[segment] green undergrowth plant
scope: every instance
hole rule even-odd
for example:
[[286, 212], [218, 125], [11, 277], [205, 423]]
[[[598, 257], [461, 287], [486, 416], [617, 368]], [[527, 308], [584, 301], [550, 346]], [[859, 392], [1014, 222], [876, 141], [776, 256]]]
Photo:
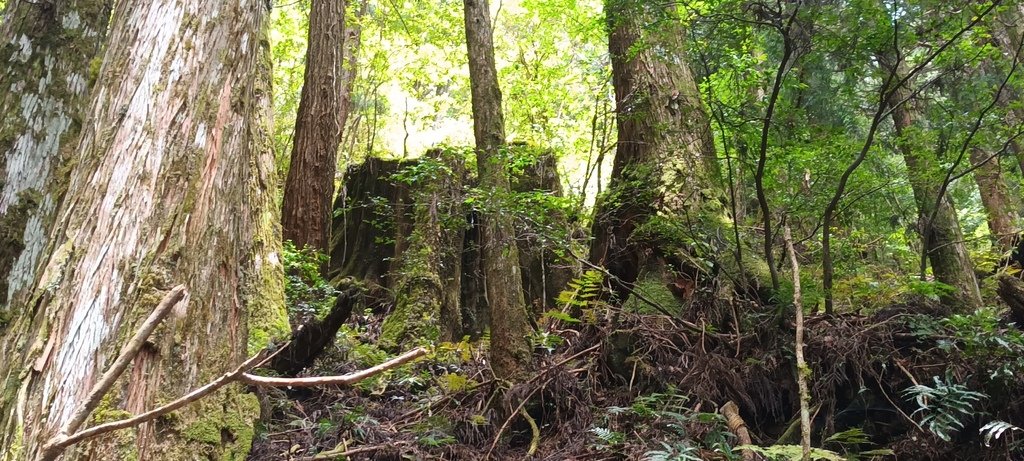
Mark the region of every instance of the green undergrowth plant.
[[629, 406], [608, 406], [600, 414], [603, 418], [589, 430], [593, 438], [591, 446], [600, 451], [623, 453], [627, 445], [643, 448], [644, 460], [699, 460], [701, 452], [712, 452], [727, 460], [741, 460], [740, 453], [733, 448], [734, 436], [727, 428], [724, 418], [720, 414], [695, 411], [689, 407], [689, 397], [670, 386], [666, 391], [637, 396]]
[[929, 386], [921, 384], [912, 386], [902, 392], [905, 397], [914, 401], [918, 407], [912, 414], [921, 416], [921, 425], [944, 441], [951, 441], [954, 434], [964, 428], [964, 421], [977, 416], [982, 412], [975, 406], [988, 397], [985, 394], [971, 390], [965, 385], [954, 382], [951, 375], [947, 374], [944, 379], [933, 377], [934, 385]]
[[331, 310], [338, 292], [321, 274], [321, 268], [326, 266], [328, 259], [327, 255], [310, 248], [297, 249], [291, 241], [285, 241], [283, 252], [283, 259], [286, 277], [285, 295], [290, 318], [298, 324], [314, 318], [318, 319], [323, 317]]
[[1024, 372], [1024, 334], [1016, 326], [1004, 322], [999, 311], [994, 308], [986, 307], [967, 314], [955, 314], [946, 318], [938, 319], [926, 316], [917, 316], [912, 319], [910, 325], [917, 336], [925, 338], [937, 338], [938, 347], [946, 352], [962, 355], [964, 359], [974, 364], [976, 370], [986, 374], [990, 383], [1012, 385], [1017, 376]]

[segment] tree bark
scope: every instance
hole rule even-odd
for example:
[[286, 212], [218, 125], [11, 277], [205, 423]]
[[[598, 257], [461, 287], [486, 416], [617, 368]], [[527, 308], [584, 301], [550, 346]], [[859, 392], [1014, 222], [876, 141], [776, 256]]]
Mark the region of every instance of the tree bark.
[[[992, 32], [992, 39], [1008, 60], [1017, 54], [1021, 46], [1021, 40], [1024, 40], [1024, 4], [1019, 3], [1015, 4], [1010, 3], [997, 17]], [[1019, 87], [1009, 86], [1001, 97], [1000, 106], [1007, 109], [1006, 125], [1012, 127], [1018, 127], [1024, 124], [1024, 108], [1021, 108], [1019, 103], [1024, 95]], [[1007, 146], [1009, 152], [1014, 155], [1018, 163], [1020, 173], [1024, 175], [1024, 148], [1018, 140], [1011, 140]]]
[[[231, 369], [272, 336], [288, 334], [284, 305], [270, 125], [269, 49], [265, 31], [266, 2], [258, 1], [147, 0], [119, 2], [113, 15], [110, 39], [78, 146], [64, 203], [60, 207], [43, 268], [25, 313], [0, 336], [0, 375], [6, 379], [0, 401], [4, 421], [0, 431], [0, 445], [7, 449], [4, 459], [34, 459], [45, 441], [72, 416], [75, 408], [167, 289], [184, 283], [191, 295], [175, 307], [93, 415], [92, 424], [118, 419], [173, 399]], [[95, 439], [64, 458], [180, 459], [243, 459], [251, 443], [259, 402], [238, 388], [227, 388], [209, 399], [180, 411], [173, 417]]]
[[991, 158], [989, 153], [979, 148], [972, 148], [970, 154], [970, 162], [975, 169], [973, 176], [978, 187], [981, 200], [987, 216], [987, 221], [995, 244], [1003, 253], [1012, 250], [1017, 239], [1019, 215], [1018, 216], [1019, 203], [1009, 192], [998, 158]]
[[459, 293], [461, 265], [461, 251], [454, 254], [452, 246], [457, 244], [460, 251], [465, 219], [461, 213], [463, 164], [461, 159], [435, 149], [406, 173], [413, 200], [413, 227], [408, 239], [409, 246], [401, 256], [394, 311], [386, 318], [382, 326], [381, 341], [387, 347], [407, 346], [417, 341], [435, 343], [440, 340], [453, 341], [461, 331], [461, 316], [459, 308]]
[[674, 5], [638, 0], [606, 0], [605, 5], [617, 111], [618, 139], [609, 189], [596, 203], [590, 261], [605, 266], [613, 277], [612, 286], [621, 301], [625, 299], [630, 287], [637, 280], [649, 252], [656, 244], [637, 232], [657, 214], [679, 217], [695, 210], [703, 203], [704, 190], [712, 185], [718, 170], [708, 118], [701, 103], [699, 91], [686, 62], [683, 39], [686, 34]]
[[331, 213], [338, 151], [345, 112], [348, 106], [344, 45], [346, 8], [344, 0], [313, 0], [311, 6], [305, 76], [296, 121], [290, 167], [288, 171], [282, 208], [283, 238], [293, 242], [297, 248], [309, 247], [324, 253], [329, 252]]
[[[897, 138], [896, 144], [906, 163], [909, 179], [917, 207], [924, 249], [931, 264], [933, 273], [937, 280], [953, 287], [955, 291], [952, 295], [943, 297], [944, 303], [957, 310], [968, 311], [981, 307], [982, 301], [976, 276], [965, 244], [955, 208], [948, 194], [937, 200], [944, 176], [935, 156], [914, 144], [914, 130], [920, 116], [912, 105], [914, 101], [898, 104], [911, 96], [910, 89], [904, 86], [889, 93], [887, 104], [893, 108], [892, 117]], [[891, 68], [893, 61], [885, 56], [878, 56], [881, 63]], [[901, 71], [894, 74], [899, 78]]]
[[15, 296], [31, 289], [54, 219], [54, 213], [66, 186], [66, 173], [62, 171], [81, 129], [88, 105], [88, 98], [100, 61], [98, 57], [106, 32], [112, 2], [65, 0], [46, 2], [13, 0], [8, 3], [0, 33], [0, 62], [5, 63], [0, 73], [0, 111], [4, 123], [0, 127], [0, 331], [18, 315], [12, 308]]
[[510, 194], [509, 178], [500, 151], [505, 143], [504, 123], [495, 63], [491, 22], [487, 0], [464, 0], [465, 25], [468, 51], [479, 185], [483, 192], [485, 204], [480, 226], [484, 276], [491, 320], [491, 365], [499, 379], [515, 379], [527, 371], [531, 353], [528, 337], [530, 329], [524, 303], [513, 224], [510, 214], [502, 212], [502, 203]]
[[[560, 245], [569, 245], [572, 236], [566, 234], [571, 230], [567, 218], [560, 209], [530, 203], [536, 211], [530, 216], [517, 222], [517, 243], [525, 297], [528, 306], [533, 308], [533, 314], [540, 314], [549, 309], [557, 308], [555, 301], [574, 276], [576, 263], [560, 256], [556, 250]], [[536, 193], [559, 198], [563, 196], [561, 180], [557, 168], [557, 160], [552, 152], [543, 152], [536, 155], [521, 173], [512, 180], [512, 189], [518, 193]]]

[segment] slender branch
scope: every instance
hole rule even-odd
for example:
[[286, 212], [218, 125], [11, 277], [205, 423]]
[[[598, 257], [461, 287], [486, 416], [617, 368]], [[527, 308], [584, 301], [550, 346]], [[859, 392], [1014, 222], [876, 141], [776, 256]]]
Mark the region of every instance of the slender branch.
[[117, 430], [132, 427], [152, 420], [183, 407], [208, 395], [236, 380], [245, 373], [270, 359], [274, 354], [265, 357], [267, 351], [262, 351], [245, 361], [233, 370], [224, 374], [207, 384], [165, 405], [130, 418], [103, 424], [89, 428], [71, 435], [59, 434], [50, 439], [43, 448], [40, 458], [43, 461], [53, 461], [68, 447], [84, 440]]
[[803, 352], [804, 340], [804, 324], [800, 282], [800, 270], [789, 226], [785, 225], [783, 230], [785, 243], [786, 244], [793, 273], [793, 300], [796, 326], [795, 337], [795, 351], [797, 370], [797, 375], [800, 403], [802, 459], [806, 461], [810, 461], [811, 439], [811, 432], [809, 407], [810, 395], [806, 375], [807, 365], [805, 361]]
[[783, 82], [790, 67], [793, 56], [793, 45], [790, 33], [801, 4], [797, 3], [785, 26], [779, 29], [783, 42], [783, 54], [776, 72], [761, 131], [757, 166], [754, 178], [756, 193], [764, 224], [764, 243], [765, 259], [769, 269], [773, 290], [777, 291], [779, 287], [778, 274], [774, 263], [772, 231], [770, 209], [764, 186], [764, 177], [767, 158], [768, 140], [775, 109], [781, 90]]
[[240, 376], [241, 381], [251, 385], [270, 387], [312, 387], [324, 385], [351, 385], [405, 364], [427, 354], [427, 349], [420, 347], [373, 367], [344, 375], [336, 376], [292, 378], [265, 377], [242, 372]]
[[116, 381], [123, 373], [134, 359], [153, 332], [169, 313], [171, 309], [186, 297], [188, 293], [184, 285], [178, 285], [170, 290], [157, 305], [135, 334], [122, 348], [117, 358], [113, 364], [98, 380], [72, 416], [60, 430], [60, 434], [65, 436], [77, 430], [87, 419], [92, 412], [97, 407]]
[[515, 416], [520, 414], [520, 412], [525, 410], [525, 406], [536, 392], [547, 386], [551, 379], [549, 379], [539, 386], [531, 390], [504, 422], [502, 426], [499, 429], [484, 459], [491, 459], [491, 455], [498, 443], [502, 434], [514, 418]]

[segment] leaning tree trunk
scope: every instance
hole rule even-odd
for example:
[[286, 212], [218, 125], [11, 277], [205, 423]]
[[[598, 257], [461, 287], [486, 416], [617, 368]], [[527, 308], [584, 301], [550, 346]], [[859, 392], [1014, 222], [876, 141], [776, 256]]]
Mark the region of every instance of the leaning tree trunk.
[[3, 90], [0, 98], [0, 181], [0, 331], [20, 313], [11, 308], [15, 296], [24, 294], [34, 281], [37, 267], [46, 246], [56, 207], [67, 183], [60, 173], [85, 118], [89, 91], [95, 78], [92, 66], [105, 38], [111, 2], [63, 0], [48, 2], [13, 0], [8, 3], [0, 33], [0, 86]]
[[[190, 295], [177, 306], [93, 414], [92, 424], [148, 410], [195, 388], [236, 365], [272, 334], [287, 334], [279, 251], [273, 158], [270, 142], [269, 59], [265, 29], [266, 3], [262, 1], [147, 0], [118, 2], [109, 41], [77, 150], [65, 201], [60, 208], [41, 275], [25, 314], [0, 336], [0, 376], [7, 377], [1, 402], [6, 420], [0, 431], [0, 443], [8, 460], [37, 458], [42, 444], [69, 420], [99, 376], [169, 288], [184, 283]], [[240, 388], [228, 388], [167, 418], [93, 440], [65, 454], [64, 458], [173, 459], [243, 459], [250, 445], [259, 404]]]
[[309, 247], [324, 253], [329, 252], [331, 214], [338, 149], [341, 137], [343, 109], [347, 111], [347, 103], [344, 60], [345, 50], [342, 41], [345, 34], [345, 2], [341, 0], [313, 0], [311, 6], [305, 76], [296, 120], [293, 146], [282, 207], [283, 238], [293, 242], [297, 248]]
[[703, 202], [703, 191], [712, 187], [716, 169], [710, 126], [693, 77], [686, 63], [683, 39], [686, 35], [675, 6], [641, 0], [606, 0], [605, 5], [617, 111], [618, 140], [609, 189], [596, 204], [590, 261], [605, 267], [613, 277], [612, 286], [620, 300], [624, 300], [646, 263], [646, 256], [657, 243], [652, 241], [650, 232], [637, 232], [659, 213], [676, 219], [697, 210]]
[[516, 378], [527, 371], [531, 353], [528, 335], [530, 328], [524, 303], [513, 224], [510, 214], [502, 210], [504, 201], [510, 194], [509, 178], [499, 151], [505, 143], [504, 123], [495, 63], [491, 22], [487, 0], [464, 0], [465, 25], [469, 60], [474, 128], [480, 189], [485, 193], [485, 209], [481, 224], [481, 243], [487, 300], [490, 308], [491, 344], [491, 364], [497, 377], [504, 379]]
[[[924, 250], [931, 264], [933, 273], [937, 280], [953, 287], [955, 291], [952, 295], [942, 298], [946, 304], [958, 310], [970, 310], [981, 307], [982, 301], [976, 276], [965, 244], [955, 208], [948, 194], [938, 195], [945, 177], [935, 156], [915, 145], [912, 131], [920, 116], [912, 106], [913, 102], [899, 103], [911, 97], [910, 89], [904, 86], [889, 93], [888, 105], [893, 108], [892, 117], [897, 137], [897, 146], [903, 157], [908, 169], [908, 176], [917, 206]], [[887, 66], [895, 65], [887, 56], [879, 56], [880, 62]]]

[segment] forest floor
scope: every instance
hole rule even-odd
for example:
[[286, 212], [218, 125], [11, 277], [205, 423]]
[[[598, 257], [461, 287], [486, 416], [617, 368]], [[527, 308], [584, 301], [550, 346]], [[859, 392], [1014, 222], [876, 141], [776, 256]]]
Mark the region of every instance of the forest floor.
[[[250, 455], [250, 460], [311, 459], [486, 459], [607, 460], [788, 459], [799, 443], [797, 390], [791, 325], [783, 322], [784, 335], [779, 335], [779, 317], [772, 312], [748, 313], [739, 332], [716, 331], [702, 323], [656, 315], [608, 311], [599, 318], [570, 327], [554, 322], [541, 328], [552, 341], [548, 348], [538, 346], [534, 371], [512, 387], [492, 379], [481, 343], [439, 346], [431, 356], [401, 370], [350, 388], [320, 388], [263, 395], [264, 425]], [[867, 315], [809, 316], [805, 352], [809, 363], [815, 448], [820, 446], [819, 459], [874, 459], [927, 460], [1023, 459], [1016, 428], [1008, 424], [996, 437], [981, 437], [986, 422], [1007, 421], [1020, 425], [1024, 411], [1020, 378], [1006, 364], [1023, 360], [1012, 347], [997, 344], [1011, 326], [999, 319], [962, 318], [966, 326], [950, 325], [937, 303], [919, 299]], [[342, 374], [381, 360], [381, 352], [372, 346], [381, 318], [369, 314], [358, 321], [308, 375]], [[759, 447], [755, 451], [735, 448], [742, 445]]]

